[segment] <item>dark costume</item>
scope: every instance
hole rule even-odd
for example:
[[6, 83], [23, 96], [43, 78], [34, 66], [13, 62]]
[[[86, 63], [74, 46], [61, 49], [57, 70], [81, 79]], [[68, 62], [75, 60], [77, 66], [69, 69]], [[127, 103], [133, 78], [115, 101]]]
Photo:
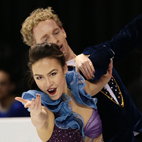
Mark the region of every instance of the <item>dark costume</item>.
[[[114, 68], [112, 73], [113, 77], [113, 81], [112, 81], [116, 86], [109, 84], [111, 88], [115, 90], [114, 87], [116, 87], [117, 91], [113, 91], [120, 103], [120, 105], [115, 102], [111, 97], [104, 89], [95, 96], [99, 99], [97, 104], [99, 113], [102, 121], [103, 131], [103, 138], [105, 142], [135, 142], [135, 138], [133, 132], [142, 132], [142, 114], [136, 107], [129, 93]], [[142, 44], [142, 14], [141, 14], [121, 30], [119, 34], [115, 35], [111, 40], [104, 43], [86, 48], [83, 53], [86, 55], [89, 55], [89, 57], [93, 63], [96, 72], [95, 75], [95, 79], [93, 80], [97, 80], [101, 77], [100, 76], [106, 73], [110, 59], [114, 57], [114, 62], [118, 61], [120, 58], [129, 53], [135, 48]]]

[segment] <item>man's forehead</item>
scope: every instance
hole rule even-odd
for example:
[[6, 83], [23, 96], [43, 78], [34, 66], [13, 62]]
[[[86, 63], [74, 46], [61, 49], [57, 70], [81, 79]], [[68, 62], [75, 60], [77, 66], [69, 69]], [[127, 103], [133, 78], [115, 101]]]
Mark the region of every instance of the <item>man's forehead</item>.
[[38, 34], [38, 35], [41, 34], [45, 33], [46, 31], [46, 33], [50, 31], [52, 31], [58, 28], [59, 28], [59, 27], [54, 20], [50, 19], [47, 19], [47, 20], [39, 22], [38, 25], [33, 28], [33, 35]]

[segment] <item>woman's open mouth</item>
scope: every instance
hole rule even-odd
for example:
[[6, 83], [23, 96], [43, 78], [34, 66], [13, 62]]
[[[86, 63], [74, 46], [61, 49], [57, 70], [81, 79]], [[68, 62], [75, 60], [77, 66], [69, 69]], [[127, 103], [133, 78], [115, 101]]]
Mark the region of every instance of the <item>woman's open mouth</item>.
[[51, 88], [53, 89], [49, 89], [47, 90], [49, 94], [54, 95], [56, 92], [56, 88]]

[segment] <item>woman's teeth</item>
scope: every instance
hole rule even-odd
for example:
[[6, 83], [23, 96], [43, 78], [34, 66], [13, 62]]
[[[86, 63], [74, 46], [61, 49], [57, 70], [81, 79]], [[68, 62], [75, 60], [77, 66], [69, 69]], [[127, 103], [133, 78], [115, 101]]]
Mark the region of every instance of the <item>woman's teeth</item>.
[[50, 94], [55, 94], [56, 90], [56, 88], [47, 90]]

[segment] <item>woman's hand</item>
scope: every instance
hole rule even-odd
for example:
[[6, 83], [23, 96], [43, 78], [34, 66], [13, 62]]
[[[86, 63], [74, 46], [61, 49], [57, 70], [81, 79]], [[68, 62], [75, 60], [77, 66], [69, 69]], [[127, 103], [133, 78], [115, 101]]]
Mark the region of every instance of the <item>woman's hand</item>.
[[75, 61], [75, 65], [76, 71], [80, 73], [80, 70], [86, 78], [86, 79], [90, 79], [94, 78], [94, 76], [95, 70], [93, 65], [90, 59], [83, 54], [79, 54], [81, 55], [76, 56]]
[[89, 84], [87, 80], [86, 82], [86, 86], [89, 86], [85, 88], [84, 88], [87, 92], [88, 89], [87, 88], [91, 89], [90, 90], [90, 92], [88, 91], [89, 94], [91, 94], [91, 96], [93, 96], [99, 92], [99, 90], [100, 92], [102, 88], [108, 83], [111, 78], [112, 74], [113, 62], [112, 58], [109, 65], [109, 67], [106, 74], [102, 76], [101, 77], [98, 81], [94, 82], [89, 82]]
[[105, 73], [101, 78], [105, 78], [103, 77], [107, 78], [108, 81], [108, 83], [111, 78], [112, 74], [113, 63], [113, 59], [111, 59], [110, 62], [106, 75]]
[[29, 108], [31, 113], [34, 115], [39, 115], [41, 113], [42, 109], [41, 100], [41, 96], [38, 94], [36, 94], [36, 100], [34, 99], [30, 100], [32, 101], [26, 100], [20, 97], [17, 97], [14, 99], [20, 102], [23, 103], [25, 108]]
[[42, 141], [48, 141], [51, 136], [53, 132], [55, 117], [54, 119], [54, 114], [44, 106], [41, 105], [41, 96], [38, 94], [36, 94], [36, 99], [32, 99], [31, 101], [27, 100], [24, 99], [20, 97], [17, 97], [14, 99], [22, 103], [23, 103], [25, 108], [29, 108], [30, 110], [31, 116], [31, 120], [33, 124], [36, 128], [37, 132], [39, 136]]

